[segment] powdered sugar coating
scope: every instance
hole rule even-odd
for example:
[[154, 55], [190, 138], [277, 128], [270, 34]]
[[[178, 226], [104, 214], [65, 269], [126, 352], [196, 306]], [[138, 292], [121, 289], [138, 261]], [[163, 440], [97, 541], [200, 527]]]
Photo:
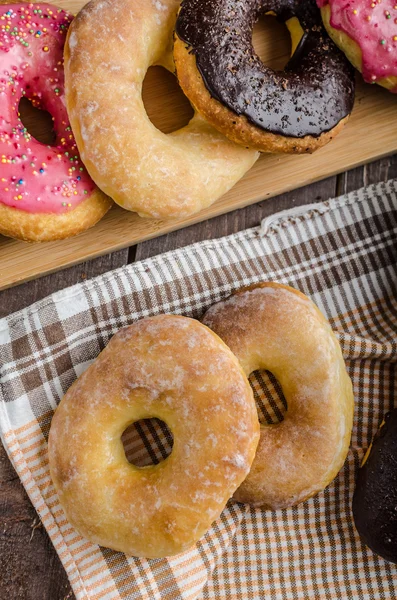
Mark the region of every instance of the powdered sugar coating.
[[241, 291], [209, 308], [202, 321], [214, 330], [227, 344], [238, 358], [247, 376], [256, 370], [265, 369], [271, 371], [279, 380], [289, 407], [282, 423], [261, 426], [261, 436], [256, 456], [249, 475], [234, 495], [237, 500], [275, 509], [291, 506], [322, 490], [334, 477], [344, 462], [350, 440], [353, 411], [353, 400], [351, 383], [346, 371], [340, 348], [329, 324], [309, 298], [287, 286], [274, 283], [263, 283]]
[[[90, 173], [101, 189], [123, 207], [153, 218], [175, 218], [188, 216], [211, 204], [231, 187], [257, 161], [258, 153], [232, 143], [196, 114], [188, 125], [167, 135], [155, 127], [146, 114], [142, 99], [142, 85], [147, 71], [151, 65], [160, 65], [175, 73], [172, 51], [173, 30], [180, 0], [94, 0], [86, 5], [73, 22], [69, 39], [65, 49], [65, 70], [67, 86], [67, 107], [82, 157]], [[93, 44], [92, 39], [103, 39], [110, 43]], [[99, 104], [96, 112], [91, 111], [92, 102]]]
[[[69, 390], [56, 412], [51, 428], [49, 446], [51, 473], [62, 504], [70, 521], [83, 535], [106, 546], [137, 556], [167, 556], [185, 550], [202, 536], [224, 507], [227, 501], [249, 472], [259, 436], [259, 427], [252, 391], [234, 355], [209, 329], [193, 319], [169, 315], [144, 319], [116, 334], [99, 357]], [[172, 453], [158, 465], [139, 469], [127, 462], [120, 437], [131, 422], [156, 416], [168, 425], [174, 437]], [[232, 426], [243, 433], [239, 438], [231, 434]], [[236, 409], [236, 397], [239, 393], [240, 399]]]

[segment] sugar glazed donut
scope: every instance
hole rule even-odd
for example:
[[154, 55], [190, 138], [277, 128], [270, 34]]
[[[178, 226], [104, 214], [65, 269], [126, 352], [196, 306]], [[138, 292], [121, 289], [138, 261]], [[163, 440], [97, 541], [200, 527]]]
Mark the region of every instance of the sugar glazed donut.
[[[215, 127], [233, 141], [264, 152], [304, 153], [313, 151], [327, 143], [342, 129], [353, 107], [355, 89], [353, 71], [344, 56], [329, 39], [322, 25], [320, 15], [314, 0], [183, 0], [176, 25], [174, 56], [179, 82], [186, 95], [199, 112]], [[274, 13], [280, 21], [286, 22], [292, 34], [294, 52], [283, 72], [273, 70], [265, 66], [255, 52], [252, 43], [253, 26], [260, 16]]]
[[[63, 61], [63, 47], [72, 16], [53, 5], [20, 3], [0, 5], [0, 231], [5, 235], [29, 241], [45, 241], [59, 239], [74, 235], [95, 224], [111, 207], [111, 200], [95, 187], [80, 159], [65, 108]], [[33, 138], [22, 124], [19, 113], [19, 103], [22, 97], [28, 98], [34, 106], [49, 111], [53, 118], [56, 138], [53, 146], [44, 145]]]
[[[65, 51], [65, 65], [67, 88], [67, 107], [81, 155], [92, 177], [100, 187], [124, 208], [137, 212], [142, 216], [167, 219], [185, 217], [199, 211], [212, 203], [232, 187], [259, 157], [256, 152], [243, 149], [228, 140], [197, 115], [184, 128], [167, 135], [156, 129], [147, 116], [142, 99], [142, 84], [149, 66], [160, 65], [173, 72], [172, 36], [179, 0], [150, 1], [146, 0], [94, 0], [83, 8], [72, 24]], [[107, 44], [91, 43], [97, 38], [107, 40]]]
[[351, 381], [347, 374], [340, 347], [328, 322], [314, 304], [303, 294], [289, 287], [273, 283], [262, 283], [239, 291], [228, 299], [213, 306], [204, 317], [203, 322], [217, 333], [237, 356], [247, 376], [257, 369], [268, 369], [278, 378], [288, 405], [284, 420], [277, 424], [261, 426], [261, 435], [255, 459], [249, 475], [234, 495], [236, 500], [273, 509], [285, 508], [299, 503], [324, 489], [334, 478], [344, 463], [348, 450], [351, 435], [353, 412], [353, 398]]
[[350, 0], [346, 2], [339, 0], [317, 0], [326, 30], [335, 43], [346, 55], [355, 68], [361, 72], [365, 81], [369, 83], [376, 83], [388, 89], [393, 93], [397, 93], [397, 3], [393, 0], [386, 0], [369, 2], [362, 0]]
[[[51, 475], [67, 517], [80, 533], [93, 542], [136, 556], [159, 557], [173, 555], [189, 548], [204, 534], [223, 509], [227, 501], [247, 475], [253, 460], [259, 437], [259, 426], [252, 391], [238, 361], [222, 341], [200, 322], [184, 317], [164, 315], [142, 320], [116, 334], [98, 358], [74, 384], [62, 400], [53, 418], [49, 438], [49, 455]], [[121, 440], [122, 433], [131, 423], [151, 417], [162, 419], [170, 428], [174, 438], [172, 453], [158, 465], [138, 468], [127, 461]]]

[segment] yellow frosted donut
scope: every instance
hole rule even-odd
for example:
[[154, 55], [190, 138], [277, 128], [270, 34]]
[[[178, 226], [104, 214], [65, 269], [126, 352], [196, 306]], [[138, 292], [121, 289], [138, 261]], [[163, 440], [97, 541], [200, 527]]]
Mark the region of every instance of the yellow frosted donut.
[[258, 154], [254, 151], [239, 147], [220, 134], [196, 114], [186, 127], [167, 135], [156, 129], [147, 116], [142, 99], [142, 84], [149, 66], [160, 65], [174, 72], [172, 53], [172, 34], [179, 4], [179, 0], [93, 0], [78, 14], [70, 28], [65, 50], [65, 69], [68, 111], [81, 156], [93, 180], [122, 207], [148, 217], [159, 218], [180, 218], [196, 213], [213, 202], [231, 188], [256, 161]]
[[289, 407], [282, 423], [261, 426], [261, 435], [255, 459], [249, 475], [234, 495], [236, 500], [273, 509], [285, 508], [301, 502], [322, 490], [333, 480], [345, 461], [351, 436], [353, 409], [352, 385], [346, 370], [340, 347], [328, 322], [311, 300], [297, 290], [275, 283], [262, 283], [239, 291], [228, 299], [215, 305], [205, 314], [203, 322], [219, 335], [237, 356], [247, 376], [257, 369], [268, 369], [278, 378]]
[[[62, 400], [52, 421], [49, 439], [49, 456], [51, 476], [68, 519], [82, 535], [94, 542], [135, 556], [164, 557], [184, 551], [202, 537], [223, 509], [227, 501], [247, 475], [253, 460], [259, 437], [259, 425], [251, 388], [235, 356], [214, 333], [198, 321], [180, 316], [163, 315], [141, 320], [117, 333], [97, 359], [73, 385]], [[156, 416], [168, 425], [174, 437], [172, 453], [156, 466], [136, 467], [127, 461], [121, 439], [124, 430], [134, 422]]]

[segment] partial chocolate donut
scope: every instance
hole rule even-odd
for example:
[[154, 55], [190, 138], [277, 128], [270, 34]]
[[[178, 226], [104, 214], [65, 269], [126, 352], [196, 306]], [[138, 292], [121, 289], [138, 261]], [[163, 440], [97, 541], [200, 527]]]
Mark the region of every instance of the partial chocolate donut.
[[397, 408], [385, 416], [384, 421], [378, 431], [366, 455], [359, 473], [352, 506], [355, 525], [363, 541], [374, 552], [390, 562], [397, 563]]
[[[183, 90], [195, 107], [213, 125], [234, 141], [265, 152], [310, 152], [328, 142], [341, 128], [352, 110], [354, 99], [354, 72], [348, 61], [326, 34], [315, 0], [184, 0], [177, 19], [174, 52], [178, 78]], [[253, 26], [260, 16], [267, 13], [275, 14], [280, 21], [287, 23], [292, 33], [299, 41], [292, 57], [282, 72], [275, 71], [265, 66], [256, 54], [252, 42]]]

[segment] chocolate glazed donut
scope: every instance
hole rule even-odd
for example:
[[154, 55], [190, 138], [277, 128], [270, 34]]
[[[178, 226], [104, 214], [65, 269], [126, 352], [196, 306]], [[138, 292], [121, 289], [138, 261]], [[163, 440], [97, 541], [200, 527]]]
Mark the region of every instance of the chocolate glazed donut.
[[[355, 87], [353, 69], [345, 57], [328, 37], [322, 25], [320, 14], [314, 0], [183, 0], [176, 25], [174, 55], [179, 82], [184, 92], [199, 112], [214, 126], [234, 141], [264, 152], [311, 152], [328, 142], [344, 125], [353, 107]], [[265, 66], [255, 52], [252, 42], [252, 31], [255, 23], [263, 14], [274, 14], [289, 27], [296, 48], [284, 71], [275, 71]]]

